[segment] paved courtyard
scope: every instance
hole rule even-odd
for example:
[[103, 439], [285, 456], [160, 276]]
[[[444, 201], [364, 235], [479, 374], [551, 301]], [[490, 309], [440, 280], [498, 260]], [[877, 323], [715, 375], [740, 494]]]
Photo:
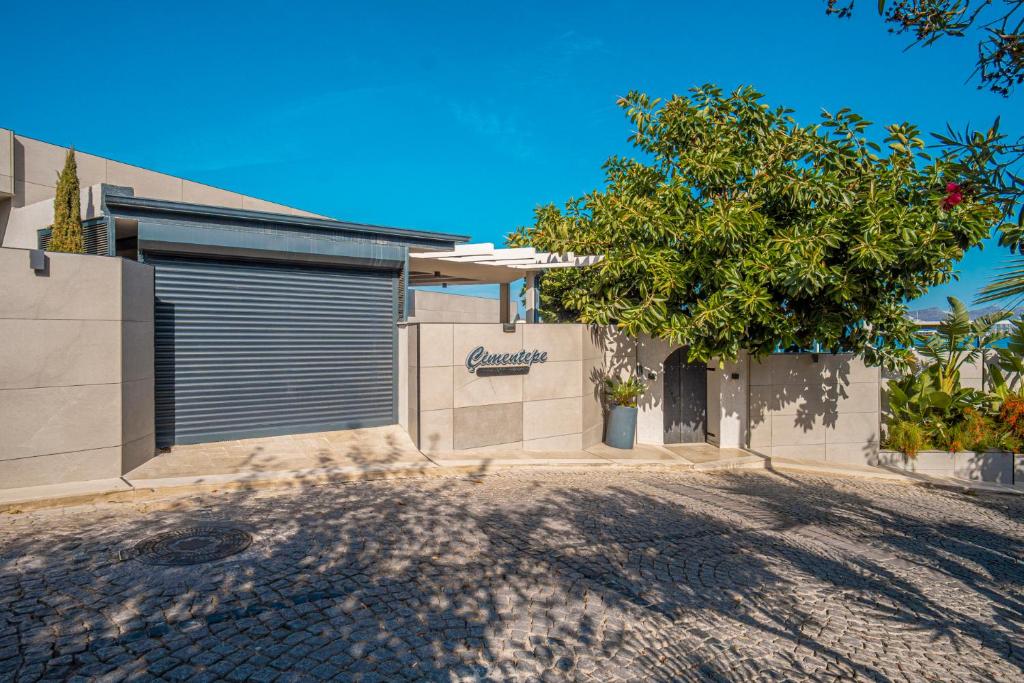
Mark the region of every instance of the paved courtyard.
[[[714, 475], [636, 469], [536, 470], [463, 478], [413, 479], [212, 494], [196, 497], [0, 516], [0, 679], [199, 680], [573, 680], [596, 681], [759, 680], [1022, 680], [1024, 672], [1024, 501], [1010, 496], [971, 496], [904, 485], [752, 472]], [[147, 564], [133, 551], [137, 543], [161, 531], [197, 524], [230, 526], [252, 532], [253, 543], [237, 555], [205, 564], [179, 567]]]

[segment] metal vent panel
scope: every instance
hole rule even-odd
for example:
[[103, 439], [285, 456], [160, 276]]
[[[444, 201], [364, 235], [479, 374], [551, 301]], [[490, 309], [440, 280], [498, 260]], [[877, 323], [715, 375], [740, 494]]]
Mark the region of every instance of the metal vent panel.
[[394, 374], [395, 272], [244, 261], [218, 260], [146, 254], [145, 261], [155, 267], [155, 346], [157, 442], [159, 446], [390, 424], [394, 422]]
[[[90, 221], [83, 221], [82, 226], [84, 253], [94, 255], [101, 255], [105, 256], [110, 254], [109, 248], [108, 227], [105, 220], [92, 220]], [[38, 231], [38, 248], [48, 250], [52, 231], [51, 227]]]

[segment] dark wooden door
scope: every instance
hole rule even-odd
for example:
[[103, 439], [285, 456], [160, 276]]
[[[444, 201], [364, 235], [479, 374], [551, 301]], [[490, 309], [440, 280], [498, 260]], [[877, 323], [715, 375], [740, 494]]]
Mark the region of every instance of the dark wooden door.
[[707, 396], [707, 372], [705, 363], [687, 363], [687, 349], [678, 349], [669, 356], [665, 363], [664, 374], [664, 443], [682, 443], [705, 442], [706, 438]]

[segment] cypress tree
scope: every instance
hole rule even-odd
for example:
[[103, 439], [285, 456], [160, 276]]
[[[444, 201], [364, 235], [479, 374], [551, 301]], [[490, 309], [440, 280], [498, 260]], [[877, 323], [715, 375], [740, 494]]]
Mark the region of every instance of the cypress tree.
[[64, 167], [58, 178], [54, 203], [54, 220], [48, 250], [56, 252], [85, 253], [80, 214], [80, 188], [73, 146], [67, 153]]

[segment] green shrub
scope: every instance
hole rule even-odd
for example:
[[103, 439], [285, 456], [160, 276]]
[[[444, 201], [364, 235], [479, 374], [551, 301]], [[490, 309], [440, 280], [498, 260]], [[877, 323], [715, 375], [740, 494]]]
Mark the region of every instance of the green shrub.
[[646, 389], [646, 385], [638, 377], [631, 376], [625, 380], [621, 380], [607, 377], [604, 381], [607, 399], [614, 405], [619, 406], [636, 407], [638, 399], [643, 394]]
[[927, 446], [925, 431], [922, 425], [911, 421], [894, 421], [888, 425], [888, 436], [886, 445], [905, 454], [909, 457], [913, 458]]

